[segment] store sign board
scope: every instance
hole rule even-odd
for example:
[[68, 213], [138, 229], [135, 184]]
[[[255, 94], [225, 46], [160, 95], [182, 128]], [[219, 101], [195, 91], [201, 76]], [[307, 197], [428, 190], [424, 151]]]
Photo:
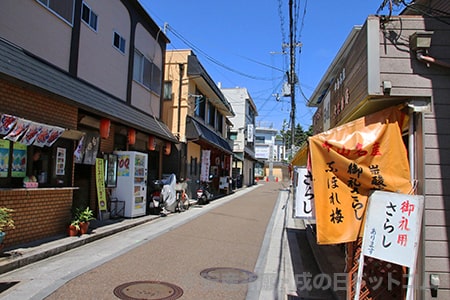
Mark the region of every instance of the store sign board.
[[394, 191], [407, 194], [411, 191], [410, 176], [408, 158], [401, 134], [401, 129], [406, 120], [405, 115], [397, 107], [392, 107], [354, 121], [309, 138], [309, 147], [311, 158], [317, 230], [317, 240], [319, 244], [335, 244], [355, 241], [361, 235], [363, 230], [362, 226], [369, 193], [374, 190]]
[[420, 234], [424, 197], [420, 195], [411, 195], [379, 191], [375, 191], [369, 198], [362, 248], [364, 255], [401, 265], [406, 266], [410, 268], [414, 266], [416, 260]]
[[315, 217], [314, 208], [314, 194], [312, 180], [312, 175], [310, 171], [305, 167], [294, 167], [294, 196], [295, 202], [294, 206], [295, 210], [294, 213], [294, 217], [298, 218], [307, 219], [312, 219]]

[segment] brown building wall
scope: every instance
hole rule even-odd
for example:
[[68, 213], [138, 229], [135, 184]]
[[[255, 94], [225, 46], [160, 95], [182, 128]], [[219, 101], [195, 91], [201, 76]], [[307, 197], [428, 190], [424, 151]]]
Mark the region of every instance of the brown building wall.
[[57, 100], [31, 90], [12, 84], [0, 79], [0, 112], [9, 114], [34, 121], [65, 128], [73, 129], [77, 129], [77, 108], [73, 106], [68, 105]]
[[0, 206], [14, 209], [13, 218], [15, 222], [15, 229], [10, 229], [6, 230], [6, 236], [2, 246], [7, 247], [34, 241], [59, 234], [64, 234], [71, 217], [72, 197], [72, 188], [67, 188], [49, 189], [45, 188], [43, 189], [22, 189], [0, 190]]
[[[71, 218], [71, 212], [73, 193], [73, 188], [40, 188], [36, 189], [6, 189], [0, 190], [0, 206], [14, 209], [13, 216], [16, 228], [7, 230], [7, 234], [4, 241], [3, 246], [8, 247], [42, 239], [64, 233]], [[6, 113], [33, 121], [71, 129], [77, 129], [77, 108], [61, 102], [44, 94], [0, 79], [0, 113]]]

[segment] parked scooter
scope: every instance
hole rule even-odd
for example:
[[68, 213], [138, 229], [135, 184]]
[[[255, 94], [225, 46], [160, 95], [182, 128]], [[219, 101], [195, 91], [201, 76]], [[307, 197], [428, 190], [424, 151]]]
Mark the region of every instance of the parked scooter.
[[180, 212], [184, 211], [189, 209], [190, 205], [188, 193], [188, 183], [189, 179], [184, 180], [182, 179], [181, 178], [180, 182], [176, 183], [175, 189], [176, 191], [176, 197], [178, 205], [177, 206], [177, 210]]
[[175, 174], [171, 174], [167, 179], [163, 179], [162, 181], [163, 185], [160, 196], [160, 204], [162, 208], [162, 214], [166, 214], [170, 212], [175, 212], [177, 208], [176, 185], [176, 176]]
[[[200, 182], [200, 185], [196, 192], [197, 196], [197, 203], [200, 205], [208, 204], [213, 198], [214, 196], [212, 192], [210, 191], [210, 187], [209, 185], [210, 181], [203, 181], [205, 182]], [[213, 176], [210, 176], [210, 180], [211, 178]]]

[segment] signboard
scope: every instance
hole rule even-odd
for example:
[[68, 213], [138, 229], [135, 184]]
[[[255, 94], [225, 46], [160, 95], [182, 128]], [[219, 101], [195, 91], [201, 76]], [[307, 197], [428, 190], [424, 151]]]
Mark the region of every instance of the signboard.
[[0, 177], [6, 177], [8, 176], [9, 162], [9, 156], [10, 152], [9, 151], [10, 147], [10, 143], [8, 140], [4, 140], [0, 139]]
[[[365, 221], [365, 229], [362, 244], [362, 249], [358, 273], [358, 279], [356, 288], [355, 299], [358, 299], [360, 292], [363, 273], [364, 261], [364, 256], [366, 256], [408, 267], [409, 269], [409, 280], [414, 278], [421, 227], [421, 223], [424, 203], [424, 197], [421, 195], [411, 195], [379, 191], [375, 191], [369, 198]], [[406, 299], [413, 299], [413, 289], [409, 288]], [[408, 287], [413, 287], [412, 283], [408, 283]]]
[[105, 174], [104, 172], [105, 168], [104, 163], [104, 159], [100, 158], [98, 158], [97, 157], [95, 166], [96, 176], [96, 181], [97, 193], [99, 209], [101, 211], [107, 211], [105, 181]]
[[27, 156], [27, 146], [19, 143], [14, 143], [13, 146], [13, 156], [11, 170], [11, 177], [24, 177], [26, 176]]
[[210, 150], [202, 150], [201, 164], [201, 168], [200, 179], [201, 181], [205, 182], [209, 181], [210, 161], [211, 150], [210, 152]]
[[309, 142], [316, 214], [317, 234], [317, 243], [322, 244], [334, 244], [355, 241], [362, 233], [362, 223], [369, 193], [374, 190], [394, 191], [407, 194], [412, 190], [407, 152], [401, 136], [402, 126], [406, 121], [406, 115], [396, 108], [392, 107], [362, 118], [309, 138]]
[[389, 192], [375, 191], [369, 198], [362, 248], [364, 255], [405, 266], [410, 268], [414, 266], [419, 242], [420, 231], [423, 208], [423, 196], [415, 195], [408, 195]]
[[294, 196], [294, 217], [298, 218], [307, 219], [312, 219], [315, 217], [314, 208], [314, 195], [312, 183], [312, 173], [305, 168], [294, 167], [294, 189], [295, 187]]

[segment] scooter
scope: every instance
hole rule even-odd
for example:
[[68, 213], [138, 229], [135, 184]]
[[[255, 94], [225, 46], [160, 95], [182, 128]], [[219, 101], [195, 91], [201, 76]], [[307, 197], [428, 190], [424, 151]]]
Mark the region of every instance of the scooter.
[[213, 193], [209, 191], [209, 182], [211, 181], [200, 182], [200, 187], [198, 188], [196, 192], [197, 196], [197, 203], [200, 205], [208, 204], [213, 198], [214, 197]]
[[189, 209], [190, 205], [189, 197], [187, 192], [188, 190], [188, 183], [189, 179], [184, 180], [182, 178], [179, 183], [178, 181], [175, 186], [177, 203], [178, 203], [177, 208], [178, 212], [181, 212]]
[[175, 174], [171, 174], [167, 179], [162, 179], [163, 186], [161, 190], [160, 197], [160, 203], [162, 210], [161, 214], [165, 215], [170, 212], [174, 213], [177, 209], [177, 205], [178, 203], [176, 195], [176, 176]]

